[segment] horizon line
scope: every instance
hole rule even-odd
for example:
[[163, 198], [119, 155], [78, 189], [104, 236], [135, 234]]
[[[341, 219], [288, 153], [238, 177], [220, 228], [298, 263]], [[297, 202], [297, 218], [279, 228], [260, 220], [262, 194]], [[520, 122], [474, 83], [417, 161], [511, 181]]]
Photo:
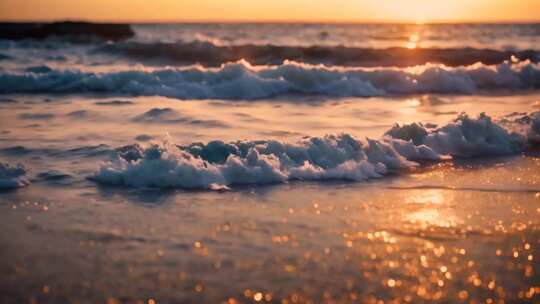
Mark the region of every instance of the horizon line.
[[409, 24], [414, 25], [447, 24], [540, 24], [540, 19], [534, 20], [487, 19], [469, 20], [465, 19], [445, 20], [425, 20], [420, 21], [392, 19], [384, 20], [335, 20], [331, 19], [309, 20], [295, 19], [291, 20], [279, 19], [269, 19], [265, 20], [261, 19], [182, 19], [118, 19], [120, 20], [104, 19], [74, 18], [56, 18], [34, 19], [0, 19], [0, 23], [40, 23], [63, 22], [78, 22], [101, 23], [126, 24], [360, 24]]

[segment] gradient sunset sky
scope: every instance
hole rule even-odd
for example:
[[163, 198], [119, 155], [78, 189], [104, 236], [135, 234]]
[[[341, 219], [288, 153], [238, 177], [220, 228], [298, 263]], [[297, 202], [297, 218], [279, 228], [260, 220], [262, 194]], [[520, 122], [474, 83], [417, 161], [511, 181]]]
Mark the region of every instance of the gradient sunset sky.
[[446, 1], [436, 0], [0, 0], [0, 19], [6, 21], [67, 20], [120, 21], [161, 21], [165, 22], [180, 21], [280, 21], [317, 22], [324, 21], [347, 22], [407, 22], [484, 21], [493, 22], [500, 21], [509, 22], [516, 21], [523, 22], [540, 20], [540, 0], [450, 0]]

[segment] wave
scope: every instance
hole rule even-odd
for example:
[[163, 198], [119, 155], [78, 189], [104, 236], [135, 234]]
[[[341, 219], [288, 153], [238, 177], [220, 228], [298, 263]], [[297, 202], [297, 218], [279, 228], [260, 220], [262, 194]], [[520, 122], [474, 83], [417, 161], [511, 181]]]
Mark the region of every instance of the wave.
[[280, 183], [295, 180], [343, 180], [362, 181], [380, 177], [419, 166], [420, 161], [437, 161], [459, 157], [468, 157], [512, 154], [524, 151], [539, 143], [540, 127], [540, 112], [495, 122], [484, 113], [474, 119], [463, 113], [449, 124], [439, 127], [417, 123], [408, 125], [396, 125], [379, 140], [368, 139], [360, 140], [349, 134], [330, 135], [323, 137], [307, 137], [294, 144], [275, 140], [225, 142], [213, 141], [206, 144], [196, 143], [186, 146], [176, 146], [169, 143], [153, 144], [146, 148], [136, 144], [118, 149], [113, 160], [105, 163], [90, 179], [102, 184], [135, 187], [181, 188], [222, 190], [234, 185]]
[[362, 97], [392, 95], [433, 93], [454, 94], [472, 94], [484, 90], [527, 90], [540, 88], [540, 65], [529, 61], [514, 63], [507, 62], [497, 65], [474, 64], [470, 66], [453, 68], [442, 65], [429, 64], [410, 68], [372, 68], [330, 67], [319, 65], [311, 65], [288, 61], [276, 66], [253, 66], [243, 60], [238, 62], [225, 64], [218, 68], [207, 68], [196, 66], [155, 70], [141, 69], [104, 73], [86, 72], [78, 70], [53, 70], [28, 71], [20, 73], [0, 71], [0, 93], [58, 93], [106, 93], [113, 95], [163, 96], [184, 99], [259, 99], [293, 94]]
[[0, 162], [0, 190], [5, 189], [11, 189], [16, 188], [23, 187], [30, 184], [29, 180], [26, 177], [27, 171], [25, 167], [20, 164], [13, 166], [7, 163]]
[[238, 61], [243, 59], [257, 65], [269, 65], [278, 64], [286, 60], [315, 64], [374, 67], [379, 66], [393, 66], [402, 67], [418, 65], [429, 63], [440, 63], [449, 66], [456, 66], [469, 65], [479, 62], [486, 64], [498, 64], [513, 58], [521, 61], [528, 60], [535, 62], [540, 62], [540, 54], [533, 50], [509, 51], [486, 49], [464, 48], [419, 48], [412, 50], [407, 48], [397, 47], [383, 49], [371, 48], [361, 48], [338, 46], [313, 46], [309, 47], [265, 45], [237, 45], [227, 46], [217, 45], [207, 41], [194, 41], [190, 42], [162, 43], [120, 42], [99, 47], [92, 52], [99, 53], [111, 54], [145, 62], [155, 62], [173, 64], [191, 64], [198, 63], [205, 66], [218, 66], [223, 63]]
[[92, 146], [84, 146], [67, 149], [49, 148], [34, 148], [22, 146], [16, 146], [0, 148], [0, 155], [6, 155], [12, 157], [18, 157], [22, 156], [31, 157], [44, 157], [42, 156], [64, 159], [70, 157], [83, 157], [88, 158], [97, 157], [109, 154], [115, 150], [104, 144]]

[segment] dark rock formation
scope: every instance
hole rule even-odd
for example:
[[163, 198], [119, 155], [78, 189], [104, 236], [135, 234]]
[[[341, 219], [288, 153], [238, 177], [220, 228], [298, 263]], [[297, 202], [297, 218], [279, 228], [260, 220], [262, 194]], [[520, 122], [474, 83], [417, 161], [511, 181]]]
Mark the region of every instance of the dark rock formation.
[[20, 40], [23, 39], [45, 39], [54, 36], [66, 38], [71, 41], [78, 42], [82, 42], [93, 39], [114, 40], [114, 41], [127, 39], [133, 37], [134, 33], [130, 26], [126, 24], [111, 24], [99, 23], [77, 22], [56, 22], [52, 23], [0, 23], [0, 39]]

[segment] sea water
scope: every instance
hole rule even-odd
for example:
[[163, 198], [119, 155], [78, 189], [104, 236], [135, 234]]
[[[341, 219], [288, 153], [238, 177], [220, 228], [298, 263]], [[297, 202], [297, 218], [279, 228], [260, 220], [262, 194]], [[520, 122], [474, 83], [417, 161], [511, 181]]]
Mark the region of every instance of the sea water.
[[253, 302], [292, 303], [464, 302], [527, 303], [537, 301], [540, 293], [538, 272], [540, 196], [540, 105], [539, 26], [535, 24], [445, 24], [441, 25], [299, 24], [137, 24], [134, 38], [123, 41], [53, 37], [43, 40], [0, 40], [0, 241], [2, 245], [0, 287], [2, 302], [81, 302], [248, 303]]

